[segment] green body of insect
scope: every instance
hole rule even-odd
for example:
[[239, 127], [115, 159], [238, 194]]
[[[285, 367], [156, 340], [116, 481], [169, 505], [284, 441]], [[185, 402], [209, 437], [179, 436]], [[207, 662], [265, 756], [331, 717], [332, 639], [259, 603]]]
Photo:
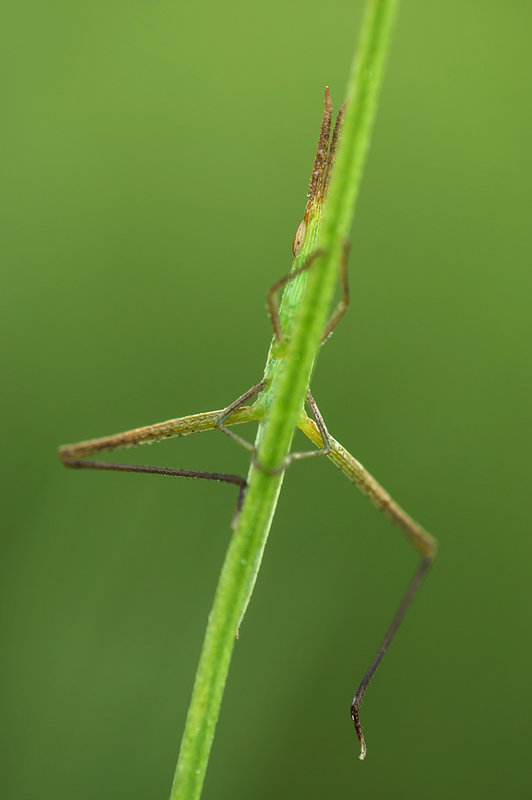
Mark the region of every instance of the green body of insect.
[[[289, 460], [285, 453], [283, 462], [277, 464], [279, 448], [275, 448], [274, 456], [268, 446], [268, 435], [269, 415], [273, 404], [286, 392], [284, 363], [288, 350], [292, 345], [310, 275], [310, 267], [319, 269], [320, 258], [325, 254], [317, 246], [321, 221], [323, 217], [330, 179], [333, 169], [346, 103], [340, 108], [331, 138], [332, 106], [328, 88], [325, 89], [325, 104], [316, 154], [310, 181], [308, 199], [303, 218], [297, 229], [293, 243], [294, 259], [290, 273], [271, 287], [268, 297], [269, 311], [274, 333], [268, 356], [258, 399], [255, 404], [256, 412], [261, 420], [255, 446], [259, 461], [265, 470], [276, 471]], [[324, 331], [323, 340], [327, 338], [347, 308], [348, 299], [344, 252], [342, 260], [344, 296], [341, 303], [342, 308], [337, 310]], [[298, 411], [300, 424], [306, 417], [303, 400]], [[283, 291], [279, 308], [276, 307], [276, 294], [283, 287]], [[286, 452], [290, 445], [290, 438]]]

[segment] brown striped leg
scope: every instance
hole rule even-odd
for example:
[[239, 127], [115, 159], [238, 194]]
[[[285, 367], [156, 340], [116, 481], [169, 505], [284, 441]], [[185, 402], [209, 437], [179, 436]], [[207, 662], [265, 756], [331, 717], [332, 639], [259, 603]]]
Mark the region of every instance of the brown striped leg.
[[388, 493], [358, 461], [329, 434], [326, 439], [314, 421], [308, 418], [299, 426], [305, 434], [317, 447], [322, 447], [326, 441], [329, 450], [328, 457], [365, 496], [394, 523], [399, 527], [420, 555], [421, 561], [408, 587], [401, 603], [383, 640], [374, 658], [364, 676], [356, 692], [351, 705], [351, 715], [361, 747], [360, 758], [366, 758], [366, 746], [359, 718], [359, 711], [362, 698], [388, 647], [396, 633], [436, 555], [437, 545], [436, 540], [428, 533], [398, 505]]

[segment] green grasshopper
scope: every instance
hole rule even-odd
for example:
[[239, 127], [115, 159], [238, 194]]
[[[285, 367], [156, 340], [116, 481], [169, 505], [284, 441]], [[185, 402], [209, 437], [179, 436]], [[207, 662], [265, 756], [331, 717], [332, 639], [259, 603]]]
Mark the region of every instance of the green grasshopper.
[[[309, 270], [319, 269], [319, 260], [324, 254], [316, 245], [341, 130], [345, 104], [340, 108], [331, 137], [332, 107], [328, 89], [325, 90], [325, 106], [304, 217], [296, 232], [293, 243], [294, 261], [290, 273], [272, 286], [267, 295], [269, 314], [273, 330], [273, 335], [262, 379], [224, 409], [169, 420], [109, 436], [59, 447], [61, 461], [68, 467], [133, 472], [212, 480], [236, 485], [239, 490], [233, 526], [237, 530], [244, 507], [250, 476], [258, 473], [277, 480], [272, 491], [278, 493], [284, 473], [292, 461], [313, 456], [326, 456], [379, 509], [400, 528], [421, 556], [421, 560], [387, 632], [374, 658], [362, 679], [351, 704], [351, 715], [360, 745], [360, 759], [366, 757], [366, 745], [359, 718], [359, 708], [366, 689], [393, 638], [436, 554], [436, 541], [397, 504], [383, 488], [349, 452], [331, 436], [309, 387], [306, 394], [306, 403], [311, 416], [302, 408], [297, 425], [317, 449], [303, 452], [289, 452], [280, 465], [267, 463], [267, 450], [262, 447], [268, 430], [270, 410], [280, 389], [284, 358], [293, 333], [302, 296], [305, 291]], [[248, 479], [232, 474], [126, 464], [84, 459], [115, 450], [214, 429], [218, 429], [251, 452], [251, 465]], [[349, 302], [347, 267], [348, 247], [346, 243], [340, 266], [342, 297], [323, 329], [322, 344], [328, 339], [347, 310]], [[251, 421], [260, 423], [256, 441], [252, 444], [234, 432], [231, 427]], [[240, 620], [245, 611], [259, 568], [260, 556], [252, 571]], [[281, 303], [276, 300], [282, 289]], [[262, 448], [266, 454], [266, 458], [261, 458]]]

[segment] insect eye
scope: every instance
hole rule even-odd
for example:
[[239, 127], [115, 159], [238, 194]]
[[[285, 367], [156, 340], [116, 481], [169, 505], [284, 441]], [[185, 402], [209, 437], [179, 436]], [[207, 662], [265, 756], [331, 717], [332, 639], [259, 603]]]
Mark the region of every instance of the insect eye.
[[292, 247], [293, 251], [294, 257], [297, 257], [300, 252], [303, 245], [305, 239], [306, 229], [306, 222], [304, 218], [299, 225], [294, 238]]

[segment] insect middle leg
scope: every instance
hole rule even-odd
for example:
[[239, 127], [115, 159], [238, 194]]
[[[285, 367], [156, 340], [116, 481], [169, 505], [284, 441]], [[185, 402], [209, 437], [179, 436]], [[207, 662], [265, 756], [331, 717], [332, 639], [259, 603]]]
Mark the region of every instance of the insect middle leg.
[[329, 435], [324, 420], [309, 389], [306, 396], [306, 401], [313, 415], [316, 427], [320, 434], [323, 446], [316, 450], [291, 452], [286, 457], [280, 467], [273, 470], [265, 470], [261, 463], [259, 462], [256, 449], [253, 449], [253, 461], [257, 469], [264, 471], [271, 475], [277, 475], [285, 471], [293, 461], [311, 457], [329, 455], [331, 451], [329, 444]]
[[250, 399], [258, 394], [264, 386], [264, 382], [260, 382], [252, 387], [221, 412], [217, 416], [214, 423], [216, 428], [227, 435], [236, 442], [254, 454], [255, 450], [255, 446], [245, 439], [236, 434], [227, 427], [228, 424], [233, 424], [232, 420], [236, 412]]

